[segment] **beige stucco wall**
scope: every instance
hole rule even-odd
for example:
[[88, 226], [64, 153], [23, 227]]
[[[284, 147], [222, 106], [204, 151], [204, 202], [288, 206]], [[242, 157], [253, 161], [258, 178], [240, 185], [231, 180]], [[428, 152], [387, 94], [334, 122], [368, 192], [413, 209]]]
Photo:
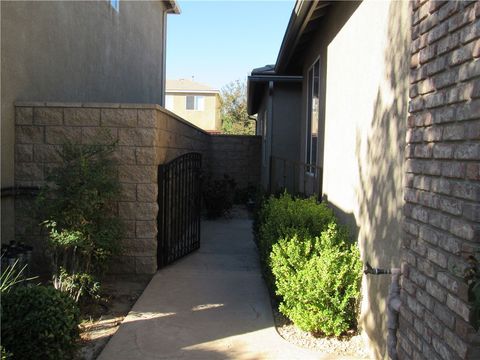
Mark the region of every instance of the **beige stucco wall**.
[[[400, 267], [401, 224], [403, 197], [402, 185], [404, 161], [405, 133], [407, 119], [410, 27], [409, 2], [363, 1], [355, 10], [343, 27], [329, 41], [323, 62], [326, 91], [325, 101], [324, 174], [323, 191], [344, 222], [349, 224], [360, 245], [363, 260], [379, 267]], [[375, 359], [386, 359], [386, 302], [390, 277], [363, 277], [360, 324]]]
[[[182, 93], [168, 92], [165, 94], [173, 97], [173, 108], [170, 110], [179, 116], [187, 120], [193, 124], [205, 130], [221, 130], [221, 125], [220, 112], [219, 95], [215, 93]], [[186, 110], [186, 95], [203, 96], [204, 98], [204, 110]]]
[[[55, 2], [39, 1], [28, 2], [12, 1], [1, 1], [1, 187], [13, 186], [14, 148], [14, 101], [28, 100], [99, 102], [163, 103], [163, 61], [164, 5], [161, 1], [143, 2], [121, 1], [119, 13], [111, 8], [108, 1], [88, 2], [59, 1]], [[2, 197], [2, 242], [13, 238], [13, 199]]]

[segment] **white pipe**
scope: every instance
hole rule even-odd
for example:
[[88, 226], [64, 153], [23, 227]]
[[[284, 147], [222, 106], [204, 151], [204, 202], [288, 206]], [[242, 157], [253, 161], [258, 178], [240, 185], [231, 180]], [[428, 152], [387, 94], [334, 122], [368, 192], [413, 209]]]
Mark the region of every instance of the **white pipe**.
[[398, 360], [397, 347], [397, 335], [398, 323], [399, 311], [401, 306], [400, 291], [400, 285], [399, 281], [401, 274], [401, 269], [397, 268], [393, 268], [391, 271], [392, 275], [387, 304], [387, 326], [388, 330], [387, 339], [387, 350], [390, 360]]

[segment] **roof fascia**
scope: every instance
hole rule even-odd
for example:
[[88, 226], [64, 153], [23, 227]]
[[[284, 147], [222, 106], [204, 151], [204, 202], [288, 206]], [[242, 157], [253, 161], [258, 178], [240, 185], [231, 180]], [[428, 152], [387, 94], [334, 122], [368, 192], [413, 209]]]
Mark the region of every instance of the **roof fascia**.
[[275, 66], [275, 72], [278, 74], [284, 72], [292, 56], [300, 38], [315, 10], [318, 0], [312, 1], [298, 0], [293, 10], [280, 48]]
[[205, 94], [217, 94], [221, 93], [217, 90], [182, 90], [170, 89], [166, 89], [166, 93], [189, 93], [194, 94], [198, 93]]

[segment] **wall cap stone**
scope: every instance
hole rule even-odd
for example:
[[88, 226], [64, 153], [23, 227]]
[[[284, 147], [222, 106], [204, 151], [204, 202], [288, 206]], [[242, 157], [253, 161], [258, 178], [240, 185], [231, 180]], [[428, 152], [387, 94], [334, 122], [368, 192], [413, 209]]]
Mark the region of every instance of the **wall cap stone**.
[[217, 138], [221, 137], [228, 138], [239, 138], [243, 139], [247, 138], [251, 138], [255, 139], [263, 137], [260, 135], [242, 135], [224, 134], [208, 134], [213, 138]]
[[79, 108], [110, 108], [133, 109], [150, 109], [159, 111], [192, 128], [204, 134], [212, 136], [210, 133], [198, 127], [170, 111], [157, 104], [129, 103], [113, 103], [87, 102], [83, 103], [75, 102], [57, 102], [35, 101], [16, 101], [14, 104], [15, 107], [46, 107]]

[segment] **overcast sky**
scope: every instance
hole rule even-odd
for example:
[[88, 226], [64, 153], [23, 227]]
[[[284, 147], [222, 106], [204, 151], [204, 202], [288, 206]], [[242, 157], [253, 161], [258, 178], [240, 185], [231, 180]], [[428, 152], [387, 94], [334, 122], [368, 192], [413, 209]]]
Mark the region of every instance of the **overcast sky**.
[[167, 79], [187, 78], [210, 85], [215, 88], [220, 89], [226, 84], [237, 79], [245, 79], [252, 69], [266, 65], [275, 63], [276, 59], [294, 4], [294, 0], [274, 1], [178, 1], [181, 9], [181, 15], [168, 15], [167, 50]]

